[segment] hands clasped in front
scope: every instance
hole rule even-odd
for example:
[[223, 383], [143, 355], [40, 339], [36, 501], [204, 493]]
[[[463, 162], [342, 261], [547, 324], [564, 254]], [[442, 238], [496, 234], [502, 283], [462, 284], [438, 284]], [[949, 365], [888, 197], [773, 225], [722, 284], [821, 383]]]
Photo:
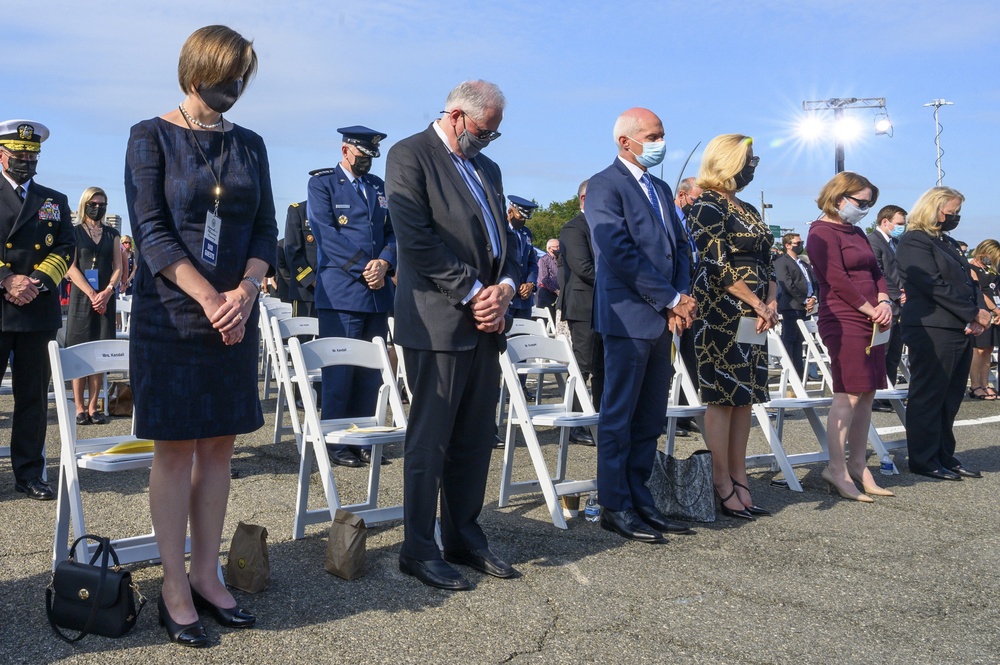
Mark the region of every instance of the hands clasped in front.
[[667, 316], [667, 321], [668, 329], [673, 333], [679, 334], [684, 330], [691, 328], [697, 315], [697, 304], [693, 297], [689, 295], [681, 294], [679, 302], [672, 308], [668, 309]]
[[504, 324], [504, 317], [514, 294], [513, 288], [506, 284], [501, 284], [483, 287], [469, 302], [478, 330], [489, 333], [496, 332], [503, 332]]
[[217, 295], [215, 302], [216, 307], [214, 312], [209, 312], [210, 308], [205, 308], [205, 312], [214, 328], [221, 333], [223, 341], [226, 345], [234, 345], [243, 340], [247, 320], [250, 315], [250, 305], [256, 300], [248, 295], [241, 282], [241, 286]]
[[90, 297], [93, 310], [100, 314], [104, 314], [107, 309], [107, 305], [111, 298], [113, 291], [106, 288], [99, 291], [95, 291]]
[[384, 260], [376, 258], [367, 263], [362, 275], [369, 289], [376, 290], [383, 288], [385, 276], [390, 265]]
[[978, 335], [983, 333], [989, 326], [993, 320], [993, 317], [989, 311], [984, 309], [979, 309], [975, 319], [969, 323], [966, 329], [966, 334], [973, 335]]
[[892, 319], [892, 312], [891, 307], [888, 303], [880, 302], [874, 309], [874, 314], [870, 317], [874, 324], [879, 325], [881, 331], [883, 331], [891, 325]]
[[23, 275], [17, 275], [16, 274], [8, 277], [4, 286], [6, 292], [4, 296], [7, 301], [19, 306], [26, 305], [35, 299], [39, 293], [39, 288], [41, 284], [40, 280]]

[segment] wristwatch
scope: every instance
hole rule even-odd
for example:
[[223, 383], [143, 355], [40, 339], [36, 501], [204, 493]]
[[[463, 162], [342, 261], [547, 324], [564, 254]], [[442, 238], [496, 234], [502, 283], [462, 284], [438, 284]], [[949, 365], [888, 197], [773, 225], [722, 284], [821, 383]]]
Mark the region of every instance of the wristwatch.
[[255, 287], [258, 294], [259, 294], [262, 288], [261, 281], [252, 276], [248, 275], [242, 278], [242, 281], [246, 281], [251, 283]]
[[893, 303], [889, 300], [881, 300], [880, 299], [879, 304], [883, 304], [883, 303], [891, 306], [892, 304]]

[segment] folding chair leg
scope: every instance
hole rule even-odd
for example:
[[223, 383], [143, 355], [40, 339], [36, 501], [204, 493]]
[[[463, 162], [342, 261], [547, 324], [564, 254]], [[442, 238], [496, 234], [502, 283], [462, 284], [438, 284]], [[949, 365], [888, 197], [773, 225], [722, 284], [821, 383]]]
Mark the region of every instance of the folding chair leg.
[[500, 494], [498, 506], [502, 508], [507, 506], [513, 493], [512, 491], [513, 483], [512, 479], [514, 458], [514, 452], [516, 445], [516, 432], [514, 429], [512, 417], [508, 414], [506, 435], [501, 474], [501, 481]]
[[[875, 428], [874, 423], [870, 423], [869, 429], [868, 440], [872, 447], [875, 451], [880, 461], [884, 459], [892, 459], [883, 441]], [[893, 462], [892, 467], [894, 475], [901, 473]]]
[[569, 435], [570, 427], [560, 427], [559, 447], [556, 464], [556, 473], [554, 479], [554, 483], [560, 483], [566, 479], [569, 441]]
[[774, 457], [775, 462], [784, 476], [789, 488], [794, 491], [803, 492], [803, 488], [798, 480], [782, 446], [778, 433], [771, 424], [765, 408], [759, 404], [753, 404], [752, 409], [756, 416]]
[[554, 484], [549, 472], [533, 429], [530, 424], [522, 429], [528, 450], [531, 457], [537, 478], [554, 525], [562, 529], [568, 528], [563, 515]]
[[[289, 431], [288, 427], [284, 426], [285, 391], [282, 384], [278, 382], [277, 389], [274, 430], [272, 443], [277, 444], [281, 441], [283, 435]], [[294, 402], [291, 402], [289, 406], [294, 409]]]

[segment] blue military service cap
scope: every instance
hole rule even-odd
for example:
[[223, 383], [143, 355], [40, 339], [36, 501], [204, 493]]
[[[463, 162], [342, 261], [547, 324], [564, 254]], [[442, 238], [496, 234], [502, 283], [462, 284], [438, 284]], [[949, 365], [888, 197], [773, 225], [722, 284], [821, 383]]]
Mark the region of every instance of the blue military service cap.
[[539, 207], [537, 203], [519, 196], [512, 195], [508, 195], [508, 199], [511, 203], [525, 219], [530, 219], [535, 209]]
[[49, 129], [42, 124], [31, 120], [16, 119], [0, 122], [0, 146], [12, 152], [40, 152], [41, 143], [49, 137]]
[[366, 155], [375, 158], [380, 156], [379, 143], [388, 136], [384, 133], [378, 132], [367, 127], [357, 125], [339, 128], [335, 131], [343, 135], [343, 142], [353, 145]]

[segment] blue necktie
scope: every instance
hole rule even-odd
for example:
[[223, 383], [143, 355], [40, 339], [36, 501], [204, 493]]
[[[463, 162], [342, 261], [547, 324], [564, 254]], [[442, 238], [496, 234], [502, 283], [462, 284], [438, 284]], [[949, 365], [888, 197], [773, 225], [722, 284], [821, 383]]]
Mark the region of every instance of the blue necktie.
[[673, 237], [665, 223], [656, 192], [651, 179], [648, 173], [644, 173], [640, 179], [647, 191], [656, 217], [667, 234], [668, 238], [673, 242]]
[[363, 200], [367, 200], [364, 194], [362, 181], [360, 177], [353, 180], [354, 187]]

